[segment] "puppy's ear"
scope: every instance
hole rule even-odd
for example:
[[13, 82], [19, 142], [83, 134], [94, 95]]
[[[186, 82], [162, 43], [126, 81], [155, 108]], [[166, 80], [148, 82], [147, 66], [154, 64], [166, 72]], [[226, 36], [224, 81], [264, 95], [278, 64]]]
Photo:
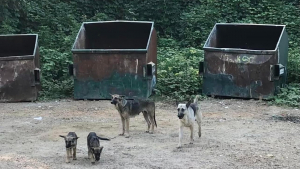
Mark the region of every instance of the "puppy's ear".
[[67, 137], [65, 136], [59, 135], [59, 137], [61, 137], [65, 139]]
[[77, 140], [79, 137], [74, 138]]
[[188, 101], [188, 103], [186, 105], [187, 108], [190, 106], [191, 102], [192, 101]]

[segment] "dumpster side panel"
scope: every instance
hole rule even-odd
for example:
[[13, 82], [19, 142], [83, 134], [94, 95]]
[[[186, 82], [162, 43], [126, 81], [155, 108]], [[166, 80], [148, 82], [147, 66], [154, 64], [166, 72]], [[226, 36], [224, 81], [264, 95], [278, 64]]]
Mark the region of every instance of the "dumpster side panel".
[[36, 48], [36, 52], [34, 58], [34, 68], [40, 69], [39, 70], [40, 72], [38, 76], [39, 80], [40, 81], [36, 81], [35, 86], [38, 93], [42, 88], [42, 85], [40, 80], [41, 76], [41, 69], [40, 71], [41, 67], [40, 60], [40, 54], [39, 47], [40, 46], [36, 45], [37, 46]]
[[288, 36], [286, 31], [284, 30], [281, 38], [279, 42], [279, 63], [285, 66], [287, 66], [288, 58], [288, 46], [289, 48], [288, 40]]
[[270, 65], [276, 63], [276, 58], [272, 55], [263, 55], [241, 54], [225, 52], [211, 52], [205, 51], [204, 66], [204, 73], [203, 92], [208, 95], [223, 96], [237, 97], [246, 98], [266, 98], [273, 95], [274, 91], [274, 86], [273, 82], [270, 82]]
[[150, 39], [149, 50], [148, 48], [147, 57], [147, 63], [151, 62], [151, 61], [155, 63], [156, 65], [156, 71], [157, 69], [157, 35], [155, 29], [153, 29]]
[[281, 79], [280, 84], [281, 86], [287, 83], [287, 73], [288, 67], [287, 69], [288, 57], [288, 45], [289, 47], [288, 39], [288, 35], [286, 31], [285, 32], [285, 28], [282, 35], [282, 36], [279, 43], [278, 51], [279, 63], [286, 67], [283, 77]]
[[84, 26], [82, 26], [78, 34], [74, 45], [74, 49], [85, 49], [86, 47], [86, 32]]
[[29, 101], [33, 101], [37, 99], [37, 93], [35, 85], [34, 72], [34, 61], [32, 60], [15, 60], [13, 61], [0, 61], [0, 101], [3, 102], [10, 102]]
[[144, 66], [146, 65], [146, 54], [134, 54], [130, 53], [124, 54], [125, 53], [119, 54], [106, 53], [98, 54], [92, 54], [74, 54], [74, 99], [110, 99], [111, 97], [108, 93], [115, 94], [120, 94], [125, 95], [130, 97], [133, 96], [147, 97], [147, 83], [146, 78], [143, 77]]
[[157, 35], [155, 29], [153, 29], [152, 33], [151, 33], [149, 46], [148, 51], [146, 56], [147, 62], [147, 63], [151, 62], [155, 63], [155, 76], [147, 77], [148, 88], [148, 92], [147, 97], [149, 97], [152, 93], [154, 87], [155, 89], [155, 85], [153, 88], [152, 82], [156, 81], [155, 82], [157, 83], [157, 51]]
[[216, 25], [215, 25], [212, 30], [206, 41], [205, 46], [208, 47], [216, 47], [217, 45], [217, 34]]

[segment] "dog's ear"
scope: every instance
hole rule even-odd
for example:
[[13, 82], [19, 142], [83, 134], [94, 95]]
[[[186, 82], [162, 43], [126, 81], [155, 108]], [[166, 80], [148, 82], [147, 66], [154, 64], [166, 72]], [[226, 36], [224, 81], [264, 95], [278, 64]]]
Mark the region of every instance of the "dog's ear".
[[74, 138], [77, 140], [79, 137]]
[[127, 100], [126, 99], [122, 99], [121, 102], [121, 104], [124, 108], [127, 103]]
[[191, 102], [192, 101], [188, 101], [188, 103], [186, 105], [187, 108], [190, 106]]
[[67, 137], [65, 136], [59, 135], [59, 137], [61, 137], [65, 139]]
[[175, 103], [178, 108], [179, 101], [178, 103], [177, 98]]
[[104, 147], [102, 145], [100, 148], [100, 154], [101, 154]]

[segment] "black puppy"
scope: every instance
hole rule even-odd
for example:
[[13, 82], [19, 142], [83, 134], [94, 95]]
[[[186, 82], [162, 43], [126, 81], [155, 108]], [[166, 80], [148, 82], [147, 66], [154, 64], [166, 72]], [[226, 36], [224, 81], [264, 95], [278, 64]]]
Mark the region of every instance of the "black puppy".
[[99, 138], [101, 140], [109, 140], [111, 139], [104, 138], [97, 136], [95, 132], [90, 132], [87, 138], [88, 154], [88, 158], [90, 158], [92, 163], [93, 163], [94, 165], [95, 161], [99, 161], [100, 160], [100, 156], [103, 149], [103, 146], [100, 146]]

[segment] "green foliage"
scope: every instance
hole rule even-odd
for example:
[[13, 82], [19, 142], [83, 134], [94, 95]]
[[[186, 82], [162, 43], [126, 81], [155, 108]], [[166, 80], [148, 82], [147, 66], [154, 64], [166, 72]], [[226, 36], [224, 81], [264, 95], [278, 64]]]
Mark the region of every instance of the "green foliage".
[[[75, 40], [76, 35], [82, 22], [94, 21], [117, 20], [137, 20], [154, 21], [159, 38], [158, 45], [158, 92], [163, 96], [174, 97], [178, 99], [185, 99], [192, 95], [197, 94], [202, 82], [197, 73], [199, 60], [203, 59], [203, 52], [201, 49], [215, 23], [222, 22], [236, 22], [270, 24], [283, 24], [287, 26], [287, 31], [289, 35], [288, 83], [299, 83], [300, 79], [300, 53], [299, 49], [300, 41], [300, 2], [297, 0], [228, 0], [174, 0], [170, 1], [162, 0], [143, 1], [139, 0], [90, 1], [82, 0], [75, 0], [71, 1], [61, 0], [1, 0], [0, 13], [0, 34], [25, 33], [37, 33], [39, 36], [39, 44], [41, 53], [43, 90], [41, 94], [43, 98], [58, 98], [71, 96], [73, 88], [73, 84], [72, 78], [68, 76], [67, 68], [69, 63], [72, 63], [72, 57], [71, 48]], [[291, 91], [290, 87], [286, 92], [283, 88], [283, 93], [287, 94]], [[285, 104], [292, 105], [294, 104], [280, 102], [277, 100], [278, 104]], [[280, 94], [277, 99], [282, 99], [284, 94]], [[292, 84], [292, 88], [296, 87]]]
[[198, 94], [202, 83], [202, 79], [198, 76], [198, 64], [199, 60], [203, 60], [203, 51], [198, 49], [192, 48], [176, 49], [168, 47], [161, 47], [158, 51], [158, 60], [159, 64], [158, 75], [158, 86], [157, 84], [158, 93], [164, 96], [168, 96], [180, 100], [189, 99], [190, 96]]
[[292, 49], [289, 51], [288, 64], [288, 82], [293, 83], [293, 82], [300, 83], [300, 52], [299, 48], [294, 48], [296, 49]]
[[189, 11], [182, 13], [180, 23], [181, 31], [179, 35], [179, 40], [180, 38], [181, 45], [185, 46], [202, 47], [215, 23], [219, 22], [219, 18], [221, 18], [221, 13], [210, 6], [209, 5], [197, 4], [197, 5], [190, 8]]
[[292, 83], [294, 84], [289, 84], [286, 88], [282, 88], [280, 93], [276, 96], [273, 102], [274, 103], [278, 105], [282, 105], [294, 107], [300, 107], [300, 84], [298, 83]]
[[44, 49], [42, 46], [40, 49], [40, 53], [43, 57], [41, 58], [42, 66], [41, 65], [42, 73], [42, 79], [41, 77], [42, 82], [43, 90], [40, 94], [43, 99], [48, 98], [62, 98], [66, 96], [70, 96], [72, 94], [73, 90], [73, 80], [68, 75], [68, 65], [72, 62], [70, 53], [63, 53], [56, 51], [58, 50], [50, 49]]

